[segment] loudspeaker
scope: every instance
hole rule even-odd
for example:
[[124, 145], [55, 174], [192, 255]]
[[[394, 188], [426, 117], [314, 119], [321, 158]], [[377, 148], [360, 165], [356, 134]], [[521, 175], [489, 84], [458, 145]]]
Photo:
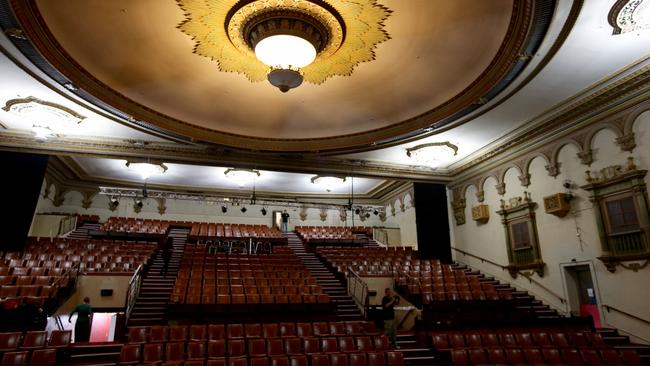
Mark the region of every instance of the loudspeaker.
[[100, 292], [100, 294], [102, 297], [111, 296], [113, 295], [113, 289], [101, 289]]

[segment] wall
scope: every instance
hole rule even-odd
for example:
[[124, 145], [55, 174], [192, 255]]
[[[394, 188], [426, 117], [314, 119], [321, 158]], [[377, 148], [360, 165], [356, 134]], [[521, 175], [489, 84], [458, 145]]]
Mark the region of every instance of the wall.
[[[69, 313], [76, 305], [83, 302], [83, 298], [87, 296], [90, 298], [93, 308], [125, 308], [126, 296], [131, 275], [80, 275], [78, 279], [76, 291], [56, 313], [63, 314]], [[100, 289], [113, 289], [113, 295], [109, 297], [104, 297], [100, 296]]]
[[387, 216], [386, 221], [382, 226], [399, 228], [400, 236], [400, 245], [404, 246], [417, 248], [418, 241], [417, 236], [416, 218], [415, 207], [413, 206], [411, 196], [407, 194], [402, 201], [397, 199], [387, 206], [386, 209]]
[[[476, 184], [469, 184], [464, 191], [466, 223], [462, 225], [451, 224], [453, 232], [452, 238], [454, 247], [503, 265], [508, 264], [504, 228], [498, 214], [500, 200], [523, 195], [524, 191], [530, 192], [533, 201], [539, 205], [536, 211], [537, 225], [542, 258], [546, 265], [544, 277], [534, 276], [549, 292], [520, 276], [514, 281], [507, 272], [487, 263], [455, 252], [456, 260], [510, 283], [519, 288], [528, 290], [546, 303], [563, 312], [568, 311], [568, 305], [560, 301], [557, 296], [567, 298], [562, 266], [578, 263], [593, 265], [599, 305], [606, 304], [645, 319], [650, 319], [650, 307], [647, 302], [650, 297], [650, 287], [646, 284], [650, 276], [650, 266], [635, 272], [618, 267], [615, 273], [610, 273], [596, 257], [602, 254], [592, 205], [588, 198], [590, 193], [577, 187], [574, 191], [575, 199], [571, 202], [572, 210], [566, 217], [560, 218], [544, 212], [542, 197], [564, 191], [562, 185], [565, 180], [571, 180], [578, 186], [586, 184], [585, 171], [594, 171], [612, 165], [625, 165], [628, 156], [633, 156], [639, 169], [650, 169], [650, 110], [633, 118], [632, 128], [637, 146], [631, 153], [623, 151], [614, 141], [621, 134], [609, 128], [592, 128], [593, 136], [586, 142], [593, 152], [593, 162], [590, 167], [582, 163], [576, 154], [581, 150], [577, 143], [567, 140], [556, 153], [557, 160], [560, 164], [560, 175], [551, 177], [545, 167], [550, 163], [545, 156], [537, 156], [529, 163], [530, 185], [524, 188], [518, 177], [523, 174], [514, 166], [504, 171], [502, 177], [496, 175]], [[604, 326], [613, 326], [624, 332], [635, 336], [637, 341], [650, 342], [650, 326], [615, 312], [608, 313], [601, 308]], [[483, 225], [471, 220], [471, 207], [478, 204], [477, 192], [481, 187], [484, 192], [484, 203], [489, 205], [491, 219]], [[502, 197], [497, 193], [498, 178], [505, 183], [506, 190]], [[646, 176], [646, 185], [650, 178]]]
[[[150, 219], [231, 223], [272, 225], [272, 212], [286, 210], [290, 214], [289, 229], [292, 230], [296, 226], [352, 226], [351, 212], [347, 212], [347, 219], [343, 222], [337, 209], [328, 209], [326, 218], [323, 222], [320, 216], [321, 212], [320, 208], [306, 208], [307, 216], [305, 220], [300, 219], [301, 208], [289, 208], [281, 206], [264, 206], [267, 210], [266, 216], [261, 214], [262, 205], [246, 205], [236, 206], [228, 205], [228, 211], [224, 214], [221, 210], [221, 204], [214, 204], [210, 202], [168, 199], [165, 204], [167, 209], [163, 215], [158, 212], [158, 201], [150, 198], [143, 201], [144, 205], [140, 213], [136, 213], [133, 208], [134, 200], [130, 198], [119, 198], [120, 204], [114, 212], [109, 209], [109, 197], [104, 195], [97, 195], [92, 199], [92, 203], [87, 210], [82, 207], [83, 195], [76, 191], [66, 192], [64, 202], [58, 207], [53, 205], [52, 199], [55, 195], [53, 184], [50, 193], [45, 199], [42, 193], [35, 212], [40, 213], [54, 212], [65, 213], [73, 213], [93, 215], [99, 215], [101, 223], [112, 216], [136, 217]], [[358, 214], [354, 220], [354, 226], [388, 226], [375, 215], [371, 214], [364, 222], [360, 220]], [[242, 214], [241, 207], [246, 207], [247, 211]]]
[[58, 234], [60, 226], [62, 220], [70, 216], [67, 215], [40, 214], [35, 214], [29, 232], [29, 236], [46, 237], [56, 237]]

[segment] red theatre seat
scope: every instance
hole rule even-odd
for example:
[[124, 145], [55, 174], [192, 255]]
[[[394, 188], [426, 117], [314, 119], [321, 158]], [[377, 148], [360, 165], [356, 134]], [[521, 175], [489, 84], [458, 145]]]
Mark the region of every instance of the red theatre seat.
[[15, 350], [17, 349], [22, 334], [19, 332], [10, 332], [6, 333], [0, 333], [0, 352], [5, 352]]
[[25, 333], [21, 349], [37, 349], [45, 347], [47, 339], [47, 331], [29, 331]]
[[55, 366], [57, 363], [57, 349], [38, 349], [33, 351], [32, 352], [30, 363], [30, 366]]
[[139, 364], [141, 356], [141, 344], [126, 344], [122, 346], [119, 365], [134, 365]]
[[[390, 366], [404, 366], [404, 358], [402, 353], [400, 352], [388, 351], [390, 352], [386, 352], [387, 365]], [[470, 350], [470, 358], [471, 356], [471, 351], [473, 350]]]
[[49, 348], [64, 348], [69, 346], [71, 342], [72, 335], [72, 331], [59, 330], [52, 331], [48, 345]]
[[2, 360], [0, 366], [27, 366], [28, 352], [26, 351], [22, 351], [20, 352], [7, 352], [3, 354]]

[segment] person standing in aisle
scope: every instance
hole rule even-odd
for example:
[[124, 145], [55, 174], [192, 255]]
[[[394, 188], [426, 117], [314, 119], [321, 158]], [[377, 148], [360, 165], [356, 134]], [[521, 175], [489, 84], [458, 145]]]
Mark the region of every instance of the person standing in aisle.
[[283, 232], [287, 232], [288, 230], [288, 223], [290, 215], [288, 214], [286, 210], [285, 209], [281, 215], [282, 222], [281, 225], [281, 231]]
[[161, 275], [166, 276], [168, 271], [169, 264], [172, 256], [173, 246], [173, 237], [167, 237], [162, 249], [161, 254], [163, 261], [163, 265], [160, 272]]
[[72, 315], [77, 312], [77, 319], [75, 325], [74, 333], [75, 339], [75, 343], [80, 342], [89, 342], [92, 320], [92, 308], [89, 297], [85, 297], [82, 304], [78, 304], [69, 315], [69, 322], [72, 323]]
[[396, 338], [396, 330], [394, 321], [395, 315], [394, 306], [399, 303], [399, 296], [395, 295], [390, 288], [385, 288], [385, 295], [382, 299], [382, 308], [384, 323], [384, 330], [387, 337], [388, 337], [392, 347], [397, 349]]

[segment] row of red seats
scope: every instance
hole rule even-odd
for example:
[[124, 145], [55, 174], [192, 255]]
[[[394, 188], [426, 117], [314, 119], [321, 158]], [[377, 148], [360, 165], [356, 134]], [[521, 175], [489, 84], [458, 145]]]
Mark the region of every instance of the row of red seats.
[[0, 275], [0, 285], [37, 285], [42, 286], [51, 285], [59, 277], [49, 276], [8, 276]]
[[477, 290], [479, 291], [473, 291], [443, 292], [436, 291], [429, 293], [421, 293], [421, 301], [423, 305], [432, 304], [438, 302], [449, 301], [453, 302], [462, 301], [489, 301], [512, 300], [513, 298], [511, 290], [501, 290], [483, 291]]
[[268, 294], [280, 295], [284, 294], [288, 295], [303, 294], [319, 294], [323, 293], [322, 288], [318, 285], [296, 285], [264, 286], [244, 286], [238, 285], [226, 286], [202, 283], [193, 284], [185, 282], [179, 284], [178, 281], [173, 289], [172, 293], [186, 293], [184, 292], [199, 294], [241, 294], [252, 295], [261, 294], [259, 295]]
[[100, 226], [100, 231], [113, 232], [145, 233], [152, 234], [165, 234], [168, 230], [171, 224], [167, 221], [144, 219], [127, 218], [119, 217], [110, 217], [105, 223]]
[[621, 350], [620, 353], [613, 349], [587, 349], [565, 348], [561, 349], [553, 348], [526, 348], [522, 349], [516, 348], [508, 348], [504, 349], [498, 348], [473, 348], [471, 349], [461, 349], [453, 350], [451, 354], [452, 364], [460, 366], [479, 365], [565, 365], [578, 366], [587, 365], [591, 366], [608, 365], [620, 365], [643, 366], [643, 362], [634, 350]]
[[33, 285], [23, 286], [0, 286], [0, 299], [3, 301], [11, 300], [27, 304], [42, 305], [47, 299], [56, 297], [60, 286], [37, 286]]
[[248, 338], [274, 338], [324, 336], [347, 336], [379, 335], [374, 323], [365, 321], [348, 321], [344, 322], [309, 322], [253, 323], [241, 324], [243, 323], [201, 325], [151, 326], [128, 327], [128, 343], [141, 342], [191, 341]]
[[312, 278], [309, 271], [302, 266], [296, 266], [293, 270], [287, 271], [288, 267], [283, 267], [282, 270], [276, 270], [272, 271], [266, 270], [234, 270], [226, 271], [195, 268], [189, 268], [183, 267], [178, 270], [178, 278], [198, 282], [205, 282], [205, 280], [213, 280], [223, 284], [227, 283], [233, 285], [241, 285], [246, 283], [252, 285], [259, 282], [278, 283], [276, 287], [285, 284], [290, 284], [282, 281], [297, 281], [292, 284], [311, 284], [316, 283], [308, 279]]
[[245, 295], [241, 294], [235, 294], [231, 295], [225, 294], [201, 294], [186, 292], [188, 293], [171, 293], [170, 301], [175, 304], [188, 304], [192, 305], [203, 304], [208, 305], [212, 304], [227, 305], [231, 304], [240, 305], [281, 304], [325, 304], [331, 301], [327, 294], [306, 294], [280, 295], [264, 294], [260, 295], [254, 294]]
[[61, 348], [68, 347], [71, 341], [72, 332], [55, 330], [51, 332], [49, 339], [46, 331], [9, 332], [0, 333], [0, 352], [9, 352], [19, 350], [27, 350], [43, 348]]
[[57, 365], [57, 349], [51, 348], [46, 348], [42, 349], [38, 349], [31, 351], [21, 351], [5, 352], [2, 356], [0, 365], [5, 366], [53, 366]]
[[560, 348], [571, 347], [581, 347], [604, 348], [609, 347], [598, 333], [592, 332], [567, 332], [560, 330], [538, 330], [530, 331], [526, 330], [516, 331], [507, 330], [509, 331], [470, 332], [460, 333], [433, 333], [431, 338], [434, 349], [442, 351], [452, 349], [478, 347], [513, 347], [517, 348], [528, 347], [556, 347]]
[[212, 223], [196, 223], [192, 225], [190, 233], [188, 237], [192, 240], [205, 240], [213, 238], [281, 238], [281, 233], [277, 228], [273, 228], [263, 225], [230, 224]]
[[266, 277], [240, 278], [219, 277], [207, 275], [204, 277], [181, 277], [177, 278], [177, 281], [182, 281], [190, 284], [190, 287], [195, 286], [242, 286], [246, 287], [253, 286], [318, 286], [316, 281], [313, 277], [307, 278], [264, 278]]
[[184, 343], [168, 343], [165, 348], [160, 344], [147, 344], [143, 346], [133, 344], [123, 345], [119, 365], [152, 364], [161, 364], [167, 366], [288, 366], [404, 366], [404, 358], [400, 352], [389, 351], [385, 352], [349, 353], [313, 354], [308, 356], [303, 354], [281, 354], [270, 356], [261, 355], [257, 356], [239, 356], [225, 357], [207, 356], [201, 344], [188, 344], [187, 351], [184, 350]]
[[144, 345], [157, 344], [183, 349], [188, 348], [193, 349], [195, 354], [201, 354], [200, 358], [207, 357], [212, 358], [250, 356], [271, 356], [287, 354], [297, 354], [344, 353], [386, 351], [390, 350], [389, 344], [385, 335], [373, 337], [363, 336], [354, 337], [350, 336], [331, 337], [310, 337], [272, 338], [266, 339], [262, 338], [236, 339], [221, 339], [210, 341], [194, 341], [186, 342], [182, 341], [150, 343]]

